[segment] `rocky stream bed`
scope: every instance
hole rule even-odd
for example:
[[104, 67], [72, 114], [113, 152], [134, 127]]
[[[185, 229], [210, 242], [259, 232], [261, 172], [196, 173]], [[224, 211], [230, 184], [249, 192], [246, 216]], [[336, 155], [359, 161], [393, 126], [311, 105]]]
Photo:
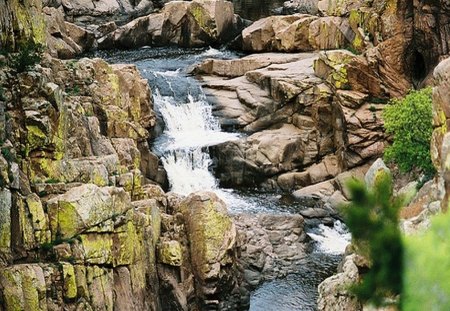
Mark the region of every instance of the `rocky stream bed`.
[[[368, 1], [293, 0], [288, 2], [203, 0], [184, 1], [116, 0], [48, 0], [0, 1], [0, 283], [0, 310], [142, 310], [165, 311], [211, 310], [362, 310], [362, 304], [347, 290], [369, 266], [367, 260], [345, 248], [350, 238], [336, 208], [350, 199], [345, 184], [351, 178], [365, 178], [369, 185], [380, 171], [389, 170], [380, 159], [388, 139], [383, 130], [382, 110], [388, 99], [405, 95], [409, 89], [433, 84], [433, 134], [430, 153], [438, 173], [412, 200], [410, 212], [400, 225], [405, 233], [427, 229], [431, 215], [447, 209], [450, 180], [448, 172], [450, 102], [449, 19], [449, 1], [372, 0]], [[23, 64], [34, 54], [39, 55], [31, 64]], [[404, 191], [415, 190], [417, 183], [411, 183]]]

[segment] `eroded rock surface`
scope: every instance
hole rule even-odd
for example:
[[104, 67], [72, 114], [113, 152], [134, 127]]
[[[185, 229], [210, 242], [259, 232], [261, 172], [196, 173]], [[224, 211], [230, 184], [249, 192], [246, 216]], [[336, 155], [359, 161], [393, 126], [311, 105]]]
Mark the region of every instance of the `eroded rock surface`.
[[259, 185], [272, 189], [294, 190], [331, 179], [344, 171], [364, 164], [382, 153], [384, 146], [384, 137], [381, 116], [382, 105], [373, 101], [368, 89], [353, 90], [348, 81], [364, 81], [356, 79], [349, 80], [345, 66], [341, 60], [359, 58], [348, 51], [338, 50], [316, 54], [306, 53], [285, 55], [273, 53], [254, 55], [235, 60], [207, 60], [194, 69], [195, 73], [199, 74], [209, 101], [213, 103], [215, 115], [219, 117], [222, 126], [241, 130], [248, 133], [248, 137], [213, 147], [213, 154], [217, 159], [216, 171], [222, 183], [229, 186], [242, 185], [248, 186]]

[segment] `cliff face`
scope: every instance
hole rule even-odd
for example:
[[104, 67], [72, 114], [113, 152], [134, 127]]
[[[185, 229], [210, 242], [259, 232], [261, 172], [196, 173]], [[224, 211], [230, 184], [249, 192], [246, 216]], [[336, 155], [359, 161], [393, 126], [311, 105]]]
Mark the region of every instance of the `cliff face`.
[[[157, 156], [150, 151], [148, 141], [155, 123], [151, 93], [147, 82], [133, 65], [110, 65], [100, 59], [62, 61], [45, 54], [41, 62], [33, 68], [20, 73], [2, 63], [0, 72], [0, 310], [182, 310], [204, 308], [210, 305], [236, 309], [241, 300], [238, 294], [230, 294], [239, 284], [236, 272], [236, 230], [221, 201], [212, 194], [203, 193], [200, 201], [194, 198], [183, 201], [176, 197], [166, 195], [159, 185], [166, 182], [164, 170], [159, 167]], [[21, 40], [42, 43], [60, 38], [61, 31], [56, 26], [72, 26], [48, 18], [45, 30], [40, 2], [0, 2], [2, 45], [18, 46]], [[203, 204], [209, 208], [203, 211]]]
[[31, 39], [36, 43], [44, 44], [46, 39], [44, 19], [42, 15], [42, 2], [39, 0], [26, 0], [22, 1], [18, 0], [0, 0], [0, 49], [9, 49], [14, 50], [17, 45]]
[[[48, 57], [34, 70], [15, 75], [3, 67], [4, 95], [1, 114], [5, 127], [2, 137], [0, 208], [0, 310], [72, 310], [79, 309], [114, 310], [186, 310], [219, 303], [225, 307], [239, 303], [240, 298], [229, 295], [238, 284], [235, 265], [236, 230], [221, 201], [211, 194], [203, 194], [201, 198], [183, 201], [165, 194], [155, 181], [165, 182], [164, 173], [158, 167], [158, 158], [150, 152], [147, 141], [155, 121], [148, 84], [133, 65], [109, 65], [101, 59], [82, 59], [78, 61], [62, 61]], [[160, 297], [168, 299], [171, 304], [161, 304]]]

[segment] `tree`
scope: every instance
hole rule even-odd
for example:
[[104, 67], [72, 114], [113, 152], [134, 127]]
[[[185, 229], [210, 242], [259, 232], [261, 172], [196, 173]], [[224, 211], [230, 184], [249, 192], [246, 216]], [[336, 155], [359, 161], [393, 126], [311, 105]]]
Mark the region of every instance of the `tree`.
[[369, 271], [362, 276], [362, 281], [351, 289], [360, 301], [373, 304], [377, 306], [381, 305], [386, 297], [392, 297], [401, 293], [402, 287], [403, 249], [401, 235], [399, 228], [399, 211], [403, 202], [402, 198], [393, 196], [392, 178], [390, 173], [380, 170], [377, 174], [372, 189], [368, 189], [363, 181], [353, 180], [347, 183], [351, 194], [351, 203], [342, 208], [345, 221], [352, 234], [353, 241], [358, 251], [370, 261], [371, 265]]

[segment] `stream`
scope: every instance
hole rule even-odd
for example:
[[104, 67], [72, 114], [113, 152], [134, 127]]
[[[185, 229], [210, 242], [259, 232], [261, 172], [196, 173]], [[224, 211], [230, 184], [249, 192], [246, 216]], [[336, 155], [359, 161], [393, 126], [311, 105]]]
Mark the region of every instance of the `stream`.
[[[153, 151], [160, 157], [168, 176], [171, 191], [185, 195], [198, 190], [213, 191], [227, 203], [230, 213], [262, 213], [287, 214], [294, 213], [303, 207], [299, 203], [284, 195], [253, 190], [224, 189], [220, 187], [210, 168], [212, 162], [207, 147], [242, 137], [243, 134], [225, 132], [221, 130], [218, 120], [212, 115], [212, 106], [207, 102], [198, 81], [187, 73], [190, 67], [206, 58], [230, 59], [240, 57], [232, 51], [209, 48], [193, 49], [170, 48], [142, 48], [137, 50], [106, 52], [96, 54], [113, 63], [132, 63], [136, 65], [147, 80], [152, 90], [154, 106], [160, 124], [159, 135], [152, 143]], [[320, 282], [334, 273], [350, 237], [341, 223], [336, 221], [333, 228], [321, 225], [306, 229], [313, 242], [305, 262], [298, 271], [283, 278], [265, 282], [251, 294], [250, 311], [269, 311], [316, 310], [317, 287]]]

